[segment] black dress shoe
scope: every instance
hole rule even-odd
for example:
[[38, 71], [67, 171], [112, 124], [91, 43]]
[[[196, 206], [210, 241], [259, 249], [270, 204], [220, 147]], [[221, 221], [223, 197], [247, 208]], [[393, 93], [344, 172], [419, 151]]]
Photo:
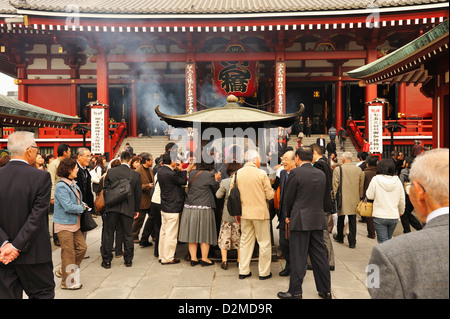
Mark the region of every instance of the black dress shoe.
[[355, 249], [354, 248], [357, 246], [354, 244], [349, 244], [349, 248]]
[[151, 242], [147, 241], [141, 241], [139, 244], [139, 246], [143, 248], [153, 246], [153, 244]]
[[132, 262], [130, 261], [131, 262], [126, 262], [124, 263], [126, 267], [131, 267], [132, 266]]
[[334, 236], [333, 234], [333, 238], [336, 242], [340, 243], [344, 243], [344, 240], [343, 239], [339, 239], [336, 233]]
[[110, 269], [111, 267], [111, 262], [108, 262], [102, 261], [101, 266], [102, 267], [106, 269]]
[[286, 269], [282, 270], [279, 274], [279, 276], [284, 277], [290, 276], [290, 271]]
[[332, 299], [332, 296], [330, 292], [318, 292], [318, 294], [321, 298], [326, 299]]
[[334, 271], [335, 270], [335, 266], [330, 266], [330, 271]]
[[245, 275], [243, 275], [239, 274], [239, 279], [244, 279], [252, 276], [252, 275], [251, 271], [249, 274]]
[[209, 266], [210, 266], [214, 265], [214, 261], [211, 261], [211, 263], [205, 262], [207, 261], [200, 260], [200, 263], [202, 267]]
[[268, 274], [270, 275], [264, 276], [259, 276], [259, 279], [262, 280], [270, 279], [272, 277], [272, 273]]
[[198, 260], [195, 261], [191, 260], [190, 263], [191, 266], [193, 267], [200, 264], [200, 261]]
[[302, 294], [293, 294], [289, 292], [278, 292], [277, 296], [281, 299], [302, 299]]

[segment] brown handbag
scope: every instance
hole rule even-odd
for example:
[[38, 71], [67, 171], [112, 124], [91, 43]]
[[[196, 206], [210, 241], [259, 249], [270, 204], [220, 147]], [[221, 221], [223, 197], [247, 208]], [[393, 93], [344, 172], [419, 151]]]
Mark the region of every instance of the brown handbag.
[[[102, 188], [101, 192], [97, 194], [96, 198], [94, 203], [96, 212], [101, 213], [103, 213], [105, 209], [105, 204], [103, 192], [103, 188]], [[103, 179], [103, 186], [104, 188], [104, 182], [106, 175], [105, 176]]]

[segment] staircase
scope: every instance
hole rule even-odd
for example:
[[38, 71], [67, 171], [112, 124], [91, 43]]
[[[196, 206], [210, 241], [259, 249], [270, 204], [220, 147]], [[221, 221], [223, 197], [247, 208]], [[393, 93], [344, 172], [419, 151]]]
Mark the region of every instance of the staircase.
[[[348, 137], [345, 142], [345, 150], [353, 154], [353, 162], [355, 163], [359, 162], [357, 155], [358, 153], [350, 138]], [[311, 137], [304, 137], [302, 143], [304, 145], [308, 146], [312, 144], [316, 143], [317, 138], [319, 138], [321, 134], [312, 134]], [[292, 134], [290, 139], [288, 142], [288, 146], [294, 147], [294, 151], [297, 147], [297, 136]], [[340, 164], [343, 152], [340, 148], [339, 141], [336, 136], [336, 151]], [[326, 144], [330, 142], [329, 135], [323, 134]], [[329, 154], [325, 153], [324, 155], [326, 156]]]
[[128, 137], [124, 139], [120, 148], [119, 154], [124, 150], [126, 143], [129, 143], [132, 148], [135, 155], [139, 155], [140, 153], [147, 152], [153, 155], [154, 160], [165, 152], [165, 146], [170, 142], [179, 142], [175, 140], [171, 141], [168, 136], [153, 136], [151, 137]]

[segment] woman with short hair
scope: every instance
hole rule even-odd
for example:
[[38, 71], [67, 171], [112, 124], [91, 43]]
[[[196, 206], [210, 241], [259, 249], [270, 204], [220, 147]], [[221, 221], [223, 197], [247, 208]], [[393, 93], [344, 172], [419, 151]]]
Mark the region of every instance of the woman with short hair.
[[87, 248], [86, 242], [80, 227], [80, 220], [81, 216], [88, 207], [82, 200], [82, 194], [74, 179], [77, 177], [78, 167], [76, 159], [72, 158], [68, 158], [61, 161], [57, 170], [57, 174], [61, 180], [56, 184], [54, 196], [55, 197], [54, 214], [53, 220], [55, 232], [58, 236], [61, 248], [61, 268], [54, 274], [58, 277], [62, 278], [61, 287], [63, 289], [73, 290], [80, 289], [82, 286], [79, 279], [80, 265], [85, 255]]

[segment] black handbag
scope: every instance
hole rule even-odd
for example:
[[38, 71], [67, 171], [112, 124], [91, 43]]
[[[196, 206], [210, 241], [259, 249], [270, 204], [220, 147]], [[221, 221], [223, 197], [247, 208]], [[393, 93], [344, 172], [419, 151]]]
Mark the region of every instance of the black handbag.
[[93, 218], [91, 213], [92, 211], [92, 209], [85, 209], [84, 213], [82, 215], [81, 213], [80, 224], [80, 229], [82, 232], [86, 232], [90, 231], [94, 229], [98, 226], [94, 219]]
[[[85, 232], [90, 231], [96, 228], [98, 225], [93, 218], [91, 212], [92, 212], [92, 208], [88, 208], [90, 209], [85, 209], [80, 218], [80, 228], [81, 232]], [[75, 194], [76, 198], [77, 196], [77, 195], [71, 187], [68, 188]], [[64, 182], [60, 181], [58, 181], [62, 183]]]
[[234, 182], [234, 186], [230, 191], [228, 198], [227, 206], [228, 212], [230, 216], [241, 216], [242, 214], [242, 206], [241, 201], [240, 192], [237, 186], [237, 171], [235, 174]]
[[[105, 203], [106, 206], [111, 207], [116, 205], [122, 202], [127, 199], [131, 196], [131, 169], [130, 171], [130, 175], [128, 179], [124, 178], [113, 182], [111, 182], [105, 185], [103, 192]], [[105, 178], [106, 180], [106, 175]]]

